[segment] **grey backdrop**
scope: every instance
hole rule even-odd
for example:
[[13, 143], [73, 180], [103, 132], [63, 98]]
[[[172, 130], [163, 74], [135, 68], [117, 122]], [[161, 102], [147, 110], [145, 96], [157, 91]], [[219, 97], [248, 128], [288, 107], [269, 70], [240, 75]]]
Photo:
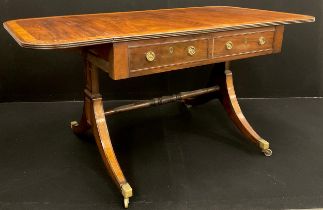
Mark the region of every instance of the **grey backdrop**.
[[[57, 0], [53, 1], [35, 0], [24, 1], [20, 0], [0, 0], [0, 22], [12, 19], [58, 15], [139, 10], [196, 6], [219, 5], [228, 5], [300, 13], [317, 16], [317, 23], [291, 25], [286, 28], [282, 54], [273, 55], [243, 60], [234, 62], [232, 68], [239, 97], [314, 97], [323, 96], [323, 55], [322, 50], [323, 46], [322, 37], [323, 27], [321, 19], [323, 8], [322, 0], [282, 0], [278, 1], [268, 0], [201, 0], [197, 1], [189, 0], [156, 0], [152, 1], [144, 0], [137, 1], [133, 0], [112, 1], [108, 0]], [[81, 56], [76, 53], [64, 51], [21, 49], [1, 26], [0, 31], [0, 102], [13, 101], [45, 101], [68, 100], [80, 100], [82, 96], [83, 80]], [[182, 89], [190, 89], [197, 84], [202, 84], [207, 78], [210, 66], [193, 68], [191, 71], [181, 71], [132, 79], [123, 81], [113, 81], [107, 77], [102, 78], [105, 99], [124, 99], [143, 98], [170, 93]]]

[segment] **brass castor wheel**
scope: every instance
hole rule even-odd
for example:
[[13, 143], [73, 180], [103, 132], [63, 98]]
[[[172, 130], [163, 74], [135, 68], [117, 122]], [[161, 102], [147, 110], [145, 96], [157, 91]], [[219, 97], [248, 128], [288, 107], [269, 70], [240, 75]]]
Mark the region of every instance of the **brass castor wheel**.
[[271, 149], [265, 149], [261, 152], [263, 152], [265, 156], [269, 157], [272, 156], [272, 152], [273, 153]]
[[72, 121], [70, 124], [70, 126], [73, 130], [73, 128], [78, 126], [79, 125], [77, 121]]
[[129, 198], [124, 198], [124, 208], [128, 208], [129, 206]]
[[259, 146], [262, 150], [262, 152], [263, 152], [265, 156], [270, 157], [272, 155], [272, 151], [273, 150], [269, 149], [269, 142], [263, 139], [258, 140], [259, 142]]
[[194, 106], [189, 104], [188, 104], [184, 103], [184, 104], [187, 109], [190, 109]]
[[190, 103], [189, 104], [190, 100], [186, 100], [184, 99], [180, 101], [185, 105], [185, 107], [188, 109], [192, 108], [193, 105]]

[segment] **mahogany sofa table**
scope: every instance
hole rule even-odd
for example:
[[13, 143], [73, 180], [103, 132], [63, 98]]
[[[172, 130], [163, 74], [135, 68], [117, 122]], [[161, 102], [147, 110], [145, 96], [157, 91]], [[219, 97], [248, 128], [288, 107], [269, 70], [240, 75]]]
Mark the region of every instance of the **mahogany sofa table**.
[[[316, 18], [309, 16], [244, 8], [211, 6], [204, 7], [169, 9], [81, 15], [49, 17], [43, 18], [22, 19], [5, 22], [4, 26], [19, 45], [26, 48], [43, 49], [76, 48], [83, 52], [86, 65], [85, 69], [84, 110], [80, 121], [70, 123], [75, 134], [79, 135], [91, 130], [94, 136], [102, 158], [112, 178], [119, 188], [124, 199], [124, 206], [128, 207], [129, 199], [133, 194], [132, 188], [125, 178], [117, 160], [109, 135], [108, 128], [105, 117], [117, 113], [180, 100], [189, 105], [201, 104], [216, 97], [220, 100], [232, 120], [245, 136], [257, 145], [266, 156], [270, 156], [272, 152], [269, 147], [269, 143], [258, 135], [249, 124], [240, 109], [235, 93], [229, 61], [281, 52], [284, 25], [293, 23], [314, 22]], [[195, 66], [225, 62], [225, 68], [214, 71], [214, 85], [201, 89], [163, 97], [118, 107], [108, 111], [104, 111], [102, 100], [99, 90], [98, 70], [100, 69], [108, 73], [112, 79], [118, 80], [182, 69]]]

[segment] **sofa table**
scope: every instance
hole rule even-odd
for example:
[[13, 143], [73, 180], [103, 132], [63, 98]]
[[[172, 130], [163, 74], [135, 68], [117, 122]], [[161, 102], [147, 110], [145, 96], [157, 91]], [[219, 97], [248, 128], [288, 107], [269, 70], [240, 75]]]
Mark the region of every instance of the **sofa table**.
[[[284, 25], [295, 23], [314, 22], [316, 18], [309, 16], [278, 12], [233, 7], [217, 6], [202, 7], [169, 9], [141, 11], [61, 16], [13, 20], [5, 22], [4, 26], [19, 45], [26, 48], [45, 49], [75, 48], [83, 52], [85, 63], [85, 81], [83, 114], [79, 122], [72, 122], [71, 127], [76, 135], [80, 135], [90, 130], [92, 131], [104, 163], [112, 178], [119, 188], [124, 199], [124, 206], [128, 207], [129, 199], [133, 194], [132, 188], [125, 178], [117, 159], [112, 146], [106, 121], [106, 116], [118, 113], [176, 101], [181, 101], [187, 105], [202, 104], [214, 98], [218, 98], [234, 123], [248, 139], [257, 145], [266, 156], [270, 156], [272, 152], [269, 147], [269, 143], [256, 133], [245, 118], [239, 106], [233, 84], [232, 74], [229, 61], [281, 52]], [[224, 63], [225, 68], [214, 70], [211, 85], [201, 89], [153, 99], [118, 107], [105, 112], [99, 90], [98, 70], [100, 69], [109, 74], [112, 79], [118, 80], [199, 66], [214, 63]]]

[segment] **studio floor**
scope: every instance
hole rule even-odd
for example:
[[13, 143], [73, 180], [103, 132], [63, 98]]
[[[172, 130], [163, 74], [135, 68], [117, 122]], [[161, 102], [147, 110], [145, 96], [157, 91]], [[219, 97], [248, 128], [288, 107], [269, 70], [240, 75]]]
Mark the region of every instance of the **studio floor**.
[[[220, 103], [215, 100], [204, 105], [187, 109], [183, 104], [177, 103], [114, 115], [108, 118], [110, 133], [119, 161], [127, 179], [134, 189], [134, 196], [130, 201], [129, 209], [165, 209], [169, 210], [216, 209], [304, 209], [323, 207], [323, 99], [241, 99], [240, 104], [249, 122], [262, 137], [270, 142], [273, 153], [273, 157], [266, 157], [251, 143], [244, 138], [230, 121]], [[81, 102], [59, 102], [55, 103], [0, 103], [0, 209], [122, 209], [122, 197], [105, 170], [95, 143], [91, 136], [80, 139], [73, 134], [69, 126], [70, 121], [79, 119], [82, 108]], [[106, 107], [112, 107], [126, 102], [106, 102]]]

